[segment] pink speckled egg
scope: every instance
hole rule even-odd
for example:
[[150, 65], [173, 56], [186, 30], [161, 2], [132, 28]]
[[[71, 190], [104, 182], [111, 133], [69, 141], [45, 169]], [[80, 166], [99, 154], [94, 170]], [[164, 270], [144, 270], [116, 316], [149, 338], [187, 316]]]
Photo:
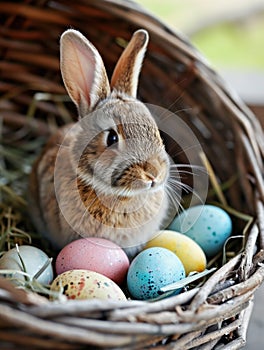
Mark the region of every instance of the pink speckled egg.
[[56, 271], [58, 275], [66, 271], [78, 269], [83, 269], [97, 272], [109, 278], [120, 285], [125, 280], [129, 265], [129, 260], [125, 252], [116, 244], [108, 240], [101, 238], [92, 237], [76, 240], [70, 243], [63, 248], [58, 255], [56, 261]]

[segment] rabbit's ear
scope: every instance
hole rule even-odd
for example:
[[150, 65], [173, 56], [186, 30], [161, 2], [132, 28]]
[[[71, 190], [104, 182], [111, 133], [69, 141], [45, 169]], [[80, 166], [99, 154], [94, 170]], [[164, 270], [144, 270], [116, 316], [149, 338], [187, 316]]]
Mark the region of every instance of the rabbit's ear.
[[60, 41], [60, 61], [62, 77], [69, 95], [78, 108], [79, 114], [82, 117], [92, 110], [99, 101], [106, 98], [110, 93], [110, 87], [105, 68], [101, 57], [96, 48], [78, 31], [70, 29], [64, 32]]
[[148, 42], [148, 32], [142, 29], [140, 29], [134, 33], [130, 41], [125, 49], [122, 54], [117, 63], [111, 79], [111, 88], [125, 93], [131, 96], [136, 98], [138, 82], [140, 72], [144, 56]]

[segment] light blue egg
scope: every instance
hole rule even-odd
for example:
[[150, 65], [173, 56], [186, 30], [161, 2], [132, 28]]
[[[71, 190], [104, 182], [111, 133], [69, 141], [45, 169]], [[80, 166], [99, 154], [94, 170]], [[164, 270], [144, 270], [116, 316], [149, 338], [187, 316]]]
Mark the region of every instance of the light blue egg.
[[212, 205], [197, 205], [199, 206], [190, 207], [175, 218], [169, 227], [169, 229], [180, 232], [188, 236], [198, 243], [208, 257], [213, 257], [222, 249], [225, 242], [232, 232], [232, 222], [230, 217], [227, 212], [220, 208]]
[[167, 285], [178, 281], [185, 278], [185, 272], [183, 264], [175, 254], [166, 248], [154, 247], [152, 248], [148, 248], [137, 255], [132, 262], [129, 268], [127, 278], [127, 283], [128, 289], [132, 297], [136, 299], [146, 300], [158, 297], [161, 293], [159, 292], [160, 288]]

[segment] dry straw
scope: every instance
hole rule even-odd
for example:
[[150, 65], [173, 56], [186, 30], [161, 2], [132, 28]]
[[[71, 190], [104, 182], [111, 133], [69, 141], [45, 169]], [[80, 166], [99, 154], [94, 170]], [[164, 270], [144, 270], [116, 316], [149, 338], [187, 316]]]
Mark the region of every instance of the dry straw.
[[[131, 301], [122, 302], [91, 300], [83, 301], [51, 302], [38, 293], [17, 289], [5, 279], [0, 279], [0, 348], [47, 349], [94, 349], [98, 348], [133, 349], [153, 348], [158, 349], [239, 349], [245, 342], [247, 328], [253, 304], [254, 293], [264, 279], [264, 227], [263, 132], [257, 119], [184, 37], [169, 28], [133, 2], [117, 0], [52, 0], [0, 1], [1, 24], [0, 29], [1, 70], [0, 91], [1, 122], [0, 127], [2, 143], [0, 147], [1, 161], [1, 252], [19, 243], [32, 241], [44, 249], [49, 247], [35, 234], [28, 218], [26, 204], [26, 180], [33, 160], [49, 134], [61, 125], [70, 121], [75, 111], [65, 94], [59, 71], [58, 39], [65, 29], [72, 27], [80, 30], [95, 44], [102, 55], [109, 74], [127, 41], [135, 29], [146, 28], [149, 32], [151, 40], [141, 76], [139, 94], [143, 101], [159, 105], [174, 112], [193, 130], [203, 148], [203, 162], [210, 174], [211, 184], [208, 200], [222, 205], [231, 213], [234, 223], [234, 235], [242, 238], [232, 239], [225, 248], [225, 265], [221, 255], [209, 264], [218, 268], [202, 283], [191, 287], [184, 293], [154, 302]], [[176, 162], [184, 162], [184, 156], [179, 152]]]

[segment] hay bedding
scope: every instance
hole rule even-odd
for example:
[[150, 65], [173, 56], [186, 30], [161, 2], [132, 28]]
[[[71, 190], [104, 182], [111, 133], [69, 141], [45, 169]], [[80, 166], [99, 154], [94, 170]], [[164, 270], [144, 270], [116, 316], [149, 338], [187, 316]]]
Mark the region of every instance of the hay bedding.
[[[76, 113], [66, 94], [60, 77], [58, 57], [58, 38], [65, 29], [73, 27], [83, 32], [97, 47], [103, 58], [110, 76], [115, 63], [132, 32], [141, 27], [149, 30], [150, 42], [139, 85], [139, 96], [143, 101], [159, 105], [174, 112], [191, 128], [202, 145], [204, 153], [203, 162], [210, 174], [211, 184], [207, 201], [222, 205], [230, 212], [235, 225], [234, 234], [245, 238], [233, 239], [224, 256], [226, 262], [222, 265], [223, 255], [209, 263], [219, 269], [201, 283], [192, 285], [183, 294], [151, 303], [138, 301], [120, 302], [103, 302], [94, 300], [59, 303], [50, 302], [43, 294], [14, 288], [6, 279], [0, 279], [0, 334], [1, 348], [9, 347], [67, 349], [100, 348], [141, 349], [145, 348], [166, 349], [236, 349], [243, 346], [252, 308], [254, 293], [264, 278], [263, 259], [264, 233], [263, 132], [255, 116], [226, 85], [186, 38], [169, 28], [138, 5], [129, 1], [77, 0], [73, 2], [56, 0], [52, 1], [4, 1], [0, 2], [1, 29], [0, 47], [1, 57], [0, 65], [1, 73], [0, 89], [1, 127], [1, 226], [0, 248], [2, 252], [18, 244], [27, 243], [36, 245], [54, 255], [50, 247], [35, 232], [28, 217], [27, 198], [27, 180], [31, 165], [48, 136], [59, 126], [69, 122]], [[179, 152], [176, 161], [185, 162], [184, 154]]]

